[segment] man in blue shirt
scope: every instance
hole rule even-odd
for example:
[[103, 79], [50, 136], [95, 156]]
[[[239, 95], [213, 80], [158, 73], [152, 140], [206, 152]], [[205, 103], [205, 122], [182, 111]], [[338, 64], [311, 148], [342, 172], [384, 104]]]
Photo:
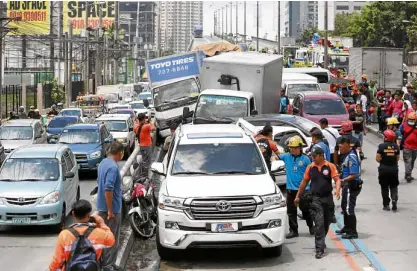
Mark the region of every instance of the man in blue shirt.
[[[285, 237], [288, 239], [298, 237], [297, 208], [294, 202], [296, 196], [301, 182], [303, 179], [307, 166], [311, 164], [311, 162], [308, 156], [302, 153], [302, 147], [304, 144], [302, 140], [298, 135], [290, 138], [287, 145], [290, 149], [290, 153], [279, 154], [279, 159], [285, 163], [287, 181], [286, 179], [287, 201], [287, 213], [289, 220], [290, 233]], [[305, 219], [311, 235], [314, 235], [313, 220], [310, 213], [310, 208], [311, 196], [309, 186], [308, 186], [300, 199], [300, 208]]]
[[108, 249], [103, 250], [102, 263], [103, 271], [123, 270], [115, 265], [117, 256], [118, 242], [120, 234], [122, 203], [122, 183], [119, 168], [117, 162], [121, 161], [124, 155], [124, 148], [122, 144], [115, 141], [110, 147], [110, 151], [107, 155], [107, 158], [101, 162], [98, 168], [98, 183], [97, 206], [100, 215], [111, 230], [115, 237], [115, 245]]
[[338, 234], [343, 234], [341, 238], [348, 239], [358, 239], [358, 234], [356, 228], [357, 222], [355, 212], [356, 202], [357, 198], [361, 191], [362, 187], [362, 181], [360, 175], [360, 166], [358, 158], [354, 150], [352, 150], [350, 138], [346, 137], [342, 137], [340, 141], [340, 150], [342, 154], [347, 154], [344, 159], [342, 163], [342, 177], [341, 179], [343, 188], [342, 191], [342, 199], [341, 206], [344, 213], [344, 227], [340, 230], [335, 232]]
[[319, 129], [315, 129], [311, 132], [313, 147], [312, 145], [311, 151], [313, 152], [315, 148], [320, 148], [323, 150], [325, 159], [326, 160], [330, 162], [331, 159], [330, 154], [330, 149], [328, 145], [324, 140], [325, 139], [323, 134], [321, 130]]

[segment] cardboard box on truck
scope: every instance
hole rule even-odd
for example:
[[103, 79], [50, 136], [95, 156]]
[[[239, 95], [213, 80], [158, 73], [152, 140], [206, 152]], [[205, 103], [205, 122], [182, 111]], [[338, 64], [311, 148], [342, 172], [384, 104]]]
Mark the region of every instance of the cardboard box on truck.
[[[282, 74], [282, 67], [283, 60], [281, 55], [273, 55], [248, 52], [230, 52], [208, 58], [204, 60], [201, 76], [202, 89], [224, 89], [245, 91], [253, 93], [256, 101], [256, 105], [257, 109], [260, 114], [269, 113], [279, 113], [280, 109], [280, 94]], [[222, 76], [228, 76], [228, 78], [234, 78], [231, 85], [224, 85], [219, 82]]]

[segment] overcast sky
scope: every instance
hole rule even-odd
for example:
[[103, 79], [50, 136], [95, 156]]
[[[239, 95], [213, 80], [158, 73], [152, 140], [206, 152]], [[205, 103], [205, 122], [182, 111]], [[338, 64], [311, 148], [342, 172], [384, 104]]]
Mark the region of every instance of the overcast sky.
[[[233, 5], [232, 14], [233, 33], [236, 33], [236, 1], [231, 2], [219, 1], [204, 1], [203, 22], [204, 35], [209, 35], [214, 32], [214, 12], [220, 9], [220, 17], [221, 15], [221, 8], [223, 7], [224, 28], [226, 28], [226, 4], [228, 13], [227, 18], [228, 31], [230, 34], [230, 2]], [[267, 35], [267, 39], [275, 39], [277, 31], [277, 16], [278, 10], [277, 1], [259, 1], [259, 35], [262, 39], [266, 33]], [[246, 1], [246, 27], [247, 35], [256, 36], [256, 1]], [[238, 1], [238, 27], [239, 33], [243, 34], [244, 26], [244, 6], [243, 1]], [[281, 2], [281, 36], [284, 36], [284, 1]], [[219, 24], [221, 26], [221, 20]]]

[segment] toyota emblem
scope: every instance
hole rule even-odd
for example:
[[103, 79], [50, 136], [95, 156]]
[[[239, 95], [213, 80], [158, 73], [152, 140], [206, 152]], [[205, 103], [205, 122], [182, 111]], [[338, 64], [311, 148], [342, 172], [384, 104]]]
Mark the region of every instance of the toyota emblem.
[[216, 203], [216, 207], [218, 211], [223, 212], [227, 212], [231, 209], [232, 205], [230, 202], [226, 201], [220, 201]]
[[20, 197], [19, 199], [18, 197], [18, 202], [24, 202], [26, 200], [24, 198]]

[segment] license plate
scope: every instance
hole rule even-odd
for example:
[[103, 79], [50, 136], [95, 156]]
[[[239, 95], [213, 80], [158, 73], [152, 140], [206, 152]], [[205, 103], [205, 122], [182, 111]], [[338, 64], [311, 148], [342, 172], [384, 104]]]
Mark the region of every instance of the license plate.
[[30, 224], [31, 222], [31, 218], [13, 218], [12, 221], [12, 223], [17, 224]]
[[234, 232], [238, 231], [238, 223], [214, 223], [216, 224], [211, 224], [211, 228], [212, 232]]

